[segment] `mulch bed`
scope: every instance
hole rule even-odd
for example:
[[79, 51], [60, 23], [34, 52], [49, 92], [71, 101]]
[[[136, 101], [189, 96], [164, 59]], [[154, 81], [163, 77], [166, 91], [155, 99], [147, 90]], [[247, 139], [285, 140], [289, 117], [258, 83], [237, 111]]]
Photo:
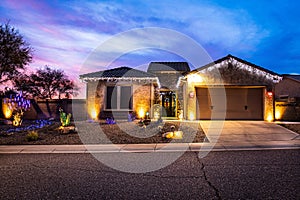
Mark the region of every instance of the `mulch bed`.
[[[180, 143], [191, 142], [203, 142], [205, 138], [205, 135], [199, 124], [193, 123], [168, 122], [161, 124], [152, 121], [148, 126], [139, 126], [137, 122], [123, 122], [115, 124], [108, 124], [101, 122], [94, 125], [98, 126], [111, 142], [108, 143], [121, 144], [155, 143], [163, 143], [176, 142]], [[26, 138], [28, 131], [24, 131], [8, 133], [6, 131], [14, 127], [11, 125], [0, 125], [0, 145], [21, 145], [27, 144], [29, 145], [34, 144], [41, 145], [45, 144], [50, 145], [54, 145], [67, 144], [71, 145], [76, 144], [82, 144], [79, 134], [76, 131], [64, 134], [59, 131], [60, 123], [55, 121], [53, 124], [36, 130], [40, 138], [36, 141], [27, 141]], [[184, 134], [183, 138], [174, 141], [162, 137], [162, 133], [174, 130], [174, 126], [176, 130], [182, 130]], [[103, 144], [108, 142], [104, 140], [98, 140], [94, 142], [88, 142], [91, 144]], [[24, 126], [30, 124], [30, 122], [25, 122], [21, 125]], [[158, 130], [161, 125], [162, 131]], [[84, 124], [89, 122], [80, 122]]]

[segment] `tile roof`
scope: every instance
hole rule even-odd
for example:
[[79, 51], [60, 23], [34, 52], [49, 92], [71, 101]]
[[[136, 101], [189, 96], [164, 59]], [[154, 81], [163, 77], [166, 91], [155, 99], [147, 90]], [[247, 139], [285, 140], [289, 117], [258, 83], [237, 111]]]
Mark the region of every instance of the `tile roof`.
[[187, 62], [151, 62], [148, 67], [147, 73], [148, 72], [165, 71], [174, 71], [185, 72], [189, 72], [190, 70], [190, 68]]
[[80, 75], [81, 80], [82, 79], [87, 78], [147, 78], [145, 77], [155, 78], [156, 76], [150, 73], [145, 72], [140, 70], [138, 70], [128, 67], [120, 67], [118, 68], [117, 68], [101, 71], [91, 73]]

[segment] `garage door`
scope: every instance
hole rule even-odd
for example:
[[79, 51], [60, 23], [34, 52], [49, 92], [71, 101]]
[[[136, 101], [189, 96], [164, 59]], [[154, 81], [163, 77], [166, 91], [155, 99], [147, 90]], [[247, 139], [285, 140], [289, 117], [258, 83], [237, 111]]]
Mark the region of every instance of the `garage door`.
[[[197, 119], [211, 119], [211, 113], [215, 108], [215, 112], [226, 112], [226, 119], [242, 119], [263, 120], [263, 88], [225, 88], [226, 97], [222, 96], [217, 96], [218, 94], [217, 90], [221, 90], [217, 88], [208, 90], [207, 88], [196, 88], [197, 103], [198, 101], [197, 108]], [[226, 104], [227, 106], [226, 111], [221, 111], [217, 109], [217, 105], [212, 105], [211, 98], [220, 99], [220, 98], [228, 100]], [[214, 95], [214, 96], [210, 95], [209, 90]]]

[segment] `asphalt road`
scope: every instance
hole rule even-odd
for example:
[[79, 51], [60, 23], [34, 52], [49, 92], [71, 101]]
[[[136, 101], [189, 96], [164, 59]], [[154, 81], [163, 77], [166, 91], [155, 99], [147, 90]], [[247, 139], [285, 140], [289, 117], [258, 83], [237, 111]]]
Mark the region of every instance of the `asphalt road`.
[[[141, 174], [136, 174], [120, 172], [105, 166], [89, 154], [0, 154], [0, 199], [7, 199], [182, 199], [296, 199], [300, 199], [300, 150], [272, 150], [270, 151], [244, 151], [222, 152], [212, 152], [200, 160], [195, 152], [187, 152], [173, 164], [158, 171]], [[110, 154], [112, 159], [117, 154]]]

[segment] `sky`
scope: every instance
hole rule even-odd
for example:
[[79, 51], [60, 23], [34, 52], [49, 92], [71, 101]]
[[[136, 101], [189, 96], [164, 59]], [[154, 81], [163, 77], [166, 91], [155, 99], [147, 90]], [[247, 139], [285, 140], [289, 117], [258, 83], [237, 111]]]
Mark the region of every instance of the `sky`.
[[[258, 0], [241, 1], [231, 0], [214, 0], [208, 1], [194, 0], [188, 1], [184, 0], [178, 1], [165, 0], [155, 1], [151, 0], [135, 1], [66, 0], [1, 0], [0, 5], [0, 24], [8, 22], [17, 29], [34, 50], [33, 55], [33, 61], [28, 67], [28, 72], [46, 65], [64, 70], [69, 77], [75, 80], [82, 86], [78, 81], [79, 74], [103, 70], [120, 66], [127, 66], [144, 70], [151, 61], [190, 61], [177, 52], [184, 50], [188, 54], [196, 56], [198, 52], [193, 51], [190, 47], [190, 41], [196, 42], [209, 56], [213, 61], [230, 54], [280, 74], [300, 74], [300, 15], [297, 9], [300, 5], [300, 1]], [[159, 28], [163, 31], [151, 32], [149, 27]], [[189, 38], [175, 45], [182, 36]], [[207, 60], [203, 60], [203, 64], [207, 64]], [[84, 91], [80, 96], [84, 97]], [[140, 32], [134, 30], [145, 30]]]

